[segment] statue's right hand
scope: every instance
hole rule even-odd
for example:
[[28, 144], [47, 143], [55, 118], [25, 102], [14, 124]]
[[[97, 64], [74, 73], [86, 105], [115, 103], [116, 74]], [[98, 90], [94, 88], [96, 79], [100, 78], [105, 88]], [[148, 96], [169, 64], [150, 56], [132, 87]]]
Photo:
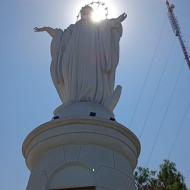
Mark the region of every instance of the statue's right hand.
[[40, 32], [44, 31], [44, 28], [40, 28], [36, 27], [34, 28], [34, 32]]
[[56, 32], [56, 30], [50, 27], [40, 27], [42, 28], [35, 27], [34, 30], [34, 32], [46, 32], [52, 37], [54, 37]]

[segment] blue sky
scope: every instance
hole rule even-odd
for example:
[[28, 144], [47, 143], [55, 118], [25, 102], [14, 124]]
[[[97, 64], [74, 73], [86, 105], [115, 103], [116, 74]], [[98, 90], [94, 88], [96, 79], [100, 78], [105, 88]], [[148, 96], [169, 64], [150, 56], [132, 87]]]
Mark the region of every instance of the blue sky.
[[[165, 0], [110, 0], [114, 5], [118, 14], [128, 12], [128, 18], [123, 24], [124, 30], [120, 45], [121, 49], [120, 54], [120, 62], [117, 69], [116, 84], [121, 84], [123, 88], [122, 95], [118, 105], [115, 111], [117, 121], [130, 128], [140, 139], [142, 147], [141, 154], [139, 160], [139, 165], [156, 169], [164, 158], [168, 158], [175, 162], [178, 168], [186, 178], [186, 181], [190, 187], [190, 151], [189, 147], [190, 143], [190, 72], [186, 64], [178, 42], [172, 32], [166, 13]], [[0, 7], [1, 38], [0, 49], [1, 64], [0, 75], [1, 95], [0, 93], [1, 107], [0, 111], [1, 133], [0, 141], [1, 149], [0, 176], [2, 189], [6, 190], [21, 189], [25, 189], [29, 176], [29, 172], [25, 165], [21, 150], [23, 140], [30, 131], [39, 125], [51, 119], [53, 110], [61, 103], [52, 83], [49, 71], [51, 58], [49, 49], [50, 41], [50, 37], [44, 33], [33, 33], [33, 27], [48, 25], [54, 27], [66, 28], [70, 24], [75, 22], [80, 7], [79, 5], [91, 1], [73, 0], [0, 0]], [[187, 44], [190, 48], [190, 27], [189, 23], [190, 13], [190, 0], [172, 0], [176, 6], [175, 11], [182, 29]]]

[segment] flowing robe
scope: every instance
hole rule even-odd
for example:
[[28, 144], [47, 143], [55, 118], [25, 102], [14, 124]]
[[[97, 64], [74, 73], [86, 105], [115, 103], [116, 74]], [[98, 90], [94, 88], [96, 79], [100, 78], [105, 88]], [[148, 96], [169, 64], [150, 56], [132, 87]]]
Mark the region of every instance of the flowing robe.
[[99, 23], [85, 22], [81, 20], [75, 24], [69, 26], [66, 30], [62, 31], [61, 29], [55, 29], [56, 33], [52, 40], [51, 47], [51, 54], [52, 58], [51, 69], [51, 73], [52, 79], [61, 100], [64, 104], [68, 104], [76, 102], [91, 102], [103, 104], [114, 94], [115, 73], [119, 58], [119, 41], [122, 34], [122, 25], [118, 20], [114, 19], [106, 20]]

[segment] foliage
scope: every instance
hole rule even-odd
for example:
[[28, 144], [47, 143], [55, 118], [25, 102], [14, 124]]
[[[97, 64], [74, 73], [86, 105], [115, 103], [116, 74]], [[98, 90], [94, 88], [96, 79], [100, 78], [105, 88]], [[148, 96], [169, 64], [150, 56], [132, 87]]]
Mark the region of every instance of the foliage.
[[184, 179], [182, 175], [176, 168], [176, 164], [168, 160], [163, 160], [165, 161], [161, 164], [158, 172], [149, 170], [148, 168], [138, 167], [134, 174], [135, 178], [135, 182], [136, 184], [137, 190], [187, 190], [187, 188], [185, 184]]

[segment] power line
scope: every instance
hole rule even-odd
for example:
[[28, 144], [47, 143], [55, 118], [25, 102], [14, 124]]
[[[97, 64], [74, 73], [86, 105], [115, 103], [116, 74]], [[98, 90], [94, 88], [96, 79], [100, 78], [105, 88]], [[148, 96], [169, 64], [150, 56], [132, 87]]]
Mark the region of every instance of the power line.
[[160, 44], [162, 35], [164, 30], [164, 26], [166, 22], [165, 16], [164, 15], [160, 30], [157, 43], [153, 52], [153, 54], [150, 61], [146, 75], [144, 80], [136, 103], [135, 106], [131, 119], [129, 124], [129, 128], [131, 128], [134, 121], [134, 118], [136, 114], [137, 110], [137, 109], [142, 98], [143, 93], [148, 79], [153, 66], [154, 60]]
[[146, 127], [146, 125], [149, 119], [150, 113], [152, 109], [157, 93], [160, 87], [160, 85], [164, 75], [169, 62], [169, 60], [173, 51], [174, 47], [174, 42], [176, 41], [173, 41], [171, 45], [169, 53], [164, 64], [163, 70], [162, 71], [158, 82], [153, 95], [149, 108], [147, 112], [146, 117], [142, 126], [140, 134], [140, 136], [141, 138]]
[[189, 101], [186, 107], [182, 117], [181, 118], [181, 119], [178, 126], [176, 134], [171, 147], [169, 152], [168, 157], [170, 159], [172, 153], [177, 142], [178, 138], [180, 135], [180, 134], [185, 122], [185, 120], [190, 109], [190, 101]]
[[188, 179], [190, 176], [190, 169], [189, 169], [186, 176]]
[[[190, 168], [189, 170], [188, 168], [187, 173], [185, 176], [185, 180], [186, 182], [190, 181]], [[188, 190], [190, 190], [189, 187]]]
[[177, 10], [175, 11], [178, 16], [178, 19], [179, 17], [181, 21], [182, 20], [189, 23], [189, 20], [185, 14], [184, 16], [184, 11], [182, 10]]
[[174, 94], [175, 91], [178, 83], [181, 76], [181, 75], [183, 68], [182, 66], [179, 71], [175, 82], [169, 98], [168, 104], [167, 105], [162, 119], [159, 126], [158, 131], [156, 135], [156, 137], [153, 143], [153, 146], [152, 147], [146, 163], [147, 168], [149, 164], [152, 157], [152, 155], [156, 146], [160, 133], [166, 119], [167, 113], [168, 115], [169, 108], [172, 102]]

